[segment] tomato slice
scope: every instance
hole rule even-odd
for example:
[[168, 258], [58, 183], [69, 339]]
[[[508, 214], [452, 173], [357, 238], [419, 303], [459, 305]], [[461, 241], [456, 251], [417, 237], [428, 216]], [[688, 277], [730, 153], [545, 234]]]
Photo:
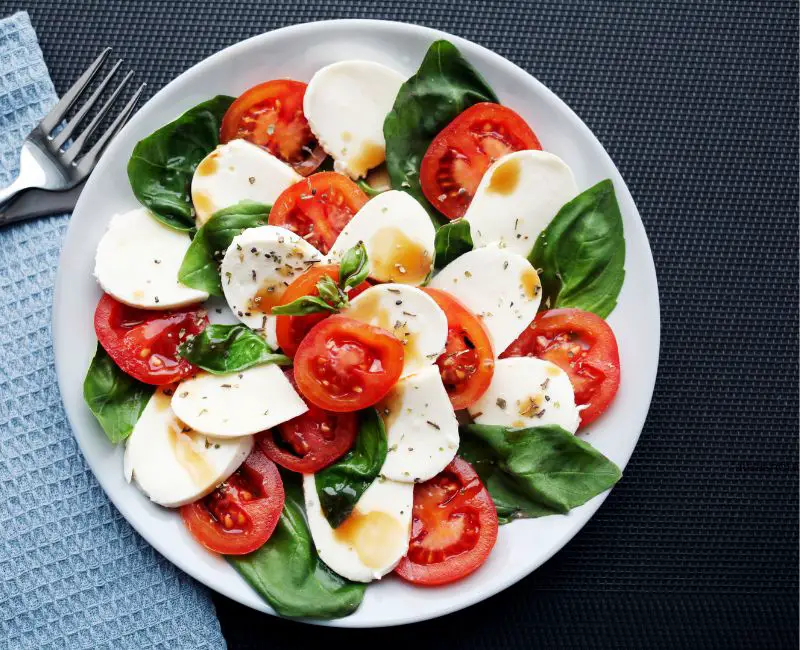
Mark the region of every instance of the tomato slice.
[[381, 400], [398, 380], [403, 368], [404, 352], [402, 342], [388, 331], [341, 315], [334, 315], [315, 325], [308, 333], [299, 346], [294, 359], [294, 371], [298, 389], [308, 401], [323, 409], [335, 412], [351, 412], [371, 406]]
[[496, 542], [498, 531], [497, 512], [491, 497], [471, 465], [457, 456], [441, 473], [428, 481], [415, 486], [411, 538], [407, 556], [401, 560], [395, 570], [400, 577], [415, 584], [430, 586], [450, 583], [469, 575], [483, 564]]
[[606, 410], [616, 395], [620, 380], [620, 367], [618, 347], [613, 331], [603, 319], [593, 313], [574, 308], [564, 308], [541, 312], [511, 346], [500, 357], [533, 356], [551, 361], [568, 373], [575, 393], [576, 404], [585, 408], [581, 410], [581, 427], [589, 424]]
[[436, 209], [451, 220], [464, 215], [485, 172], [494, 161], [511, 152], [522, 150], [540, 150], [541, 146], [535, 134], [523, 119], [511, 109], [494, 103], [479, 103], [465, 110], [438, 134], [431, 143], [421, 163], [420, 180], [424, 195]]
[[206, 310], [195, 307], [172, 311], [156, 311], [133, 308], [116, 300], [108, 294], [104, 294], [96, 308], [94, 319], [96, 335], [100, 343], [119, 368], [139, 381], [153, 385], [165, 385], [185, 378], [197, 370], [195, 366], [177, 356], [177, 346], [189, 336], [199, 334], [208, 323]]
[[[324, 468], [345, 454], [352, 446], [358, 434], [358, 416], [354, 413], [333, 413], [320, 408], [306, 400], [308, 411], [301, 415], [259, 435], [258, 442], [263, 452], [276, 463], [289, 470], [301, 473], [314, 473]], [[297, 388], [292, 369], [285, 369], [284, 373], [296, 390]]]
[[281, 160], [289, 164], [300, 174], [306, 176], [314, 172], [325, 159], [326, 154], [313, 135], [303, 112], [303, 100], [307, 85], [301, 82], [285, 79], [280, 79], [262, 83], [247, 90], [234, 101], [224, 115], [220, 131], [220, 142], [226, 143], [234, 139], [245, 139], [266, 149]]
[[448, 324], [448, 334], [444, 353], [436, 360], [442, 380], [455, 410], [466, 408], [475, 402], [483, 395], [490, 385], [494, 369], [494, 354], [489, 336], [482, 322], [466, 307], [452, 295], [444, 291], [431, 288], [422, 289], [433, 298], [446, 315]]
[[[277, 339], [280, 349], [289, 356], [294, 356], [301, 341], [312, 327], [329, 316], [329, 313], [316, 313], [303, 316], [294, 316], [278, 315], [276, 322]], [[315, 285], [325, 274], [335, 282], [339, 283], [339, 265], [315, 265], [294, 279], [283, 293], [280, 304], [285, 305], [303, 296], [319, 296]], [[371, 286], [366, 281], [351, 290], [347, 294], [350, 300]]]
[[305, 239], [324, 254], [328, 252], [342, 230], [357, 212], [368, 200], [368, 196], [350, 179], [335, 172], [319, 172], [289, 187], [276, 199], [269, 217], [269, 224], [287, 228]]
[[210, 551], [228, 555], [242, 555], [260, 548], [271, 536], [278, 522], [284, 505], [285, 495], [281, 477], [276, 465], [259, 450], [254, 449], [237, 472], [207, 497], [195, 502], [181, 507], [180, 512], [185, 525], [196, 540]]

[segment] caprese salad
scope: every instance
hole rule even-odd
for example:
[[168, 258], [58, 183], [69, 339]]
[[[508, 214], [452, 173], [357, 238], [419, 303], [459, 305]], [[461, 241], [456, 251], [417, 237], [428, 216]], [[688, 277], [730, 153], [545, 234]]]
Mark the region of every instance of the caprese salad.
[[154, 503], [177, 510], [192, 537], [211, 552], [223, 555], [280, 615], [327, 618], [349, 615], [359, 606], [367, 583], [392, 574], [414, 585], [433, 586], [464, 579], [488, 560], [500, 526], [517, 518], [563, 514], [611, 487], [621, 477], [618, 467], [576, 435], [609, 407], [619, 386], [620, 370], [616, 338], [604, 318], [612, 311], [623, 282], [625, 249], [620, 212], [609, 179], [582, 191], [567, 163], [543, 149], [535, 131], [513, 108], [501, 104], [490, 87], [450, 43], [437, 40], [411, 78], [373, 61], [341, 61], [322, 68], [308, 81], [267, 80], [236, 97], [217, 96], [200, 104], [136, 144], [127, 168], [131, 186], [142, 207], [114, 216], [96, 251], [95, 276], [103, 292], [93, 318], [99, 344], [85, 381], [84, 397], [111, 442], [125, 444], [123, 472]]

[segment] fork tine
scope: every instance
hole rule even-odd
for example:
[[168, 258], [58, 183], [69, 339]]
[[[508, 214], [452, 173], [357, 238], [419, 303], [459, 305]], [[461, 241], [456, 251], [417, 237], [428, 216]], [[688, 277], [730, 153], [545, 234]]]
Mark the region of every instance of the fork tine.
[[39, 126], [47, 136], [62, 121], [75, 102], [88, 86], [105, 61], [112, 49], [107, 47], [63, 96], [53, 109], [41, 120]]
[[124, 60], [120, 59], [115, 64], [111, 70], [101, 82], [91, 96], [81, 107], [75, 115], [53, 141], [53, 145], [58, 151], [72, 135], [79, 124], [85, 117], [97, 101], [104, 91], [106, 87], [121, 65]]
[[73, 143], [62, 156], [62, 159], [65, 164], [71, 164], [77, 157], [100, 123], [105, 117], [121, 92], [134, 73], [133, 71], [129, 71], [118, 85], [110, 96], [80, 135], [75, 139]]
[[134, 111], [139, 99], [147, 84], [143, 82], [131, 97], [126, 105], [114, 120], [110, 126], [80, 161], [77, 166], [79, 173], [84, 176], [91, 172], [105, 147], [116, 134], [126, 123]]

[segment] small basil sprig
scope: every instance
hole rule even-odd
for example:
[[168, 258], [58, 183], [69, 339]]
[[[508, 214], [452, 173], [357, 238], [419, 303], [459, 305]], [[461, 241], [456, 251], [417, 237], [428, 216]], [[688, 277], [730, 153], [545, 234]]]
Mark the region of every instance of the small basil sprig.
[[98, 342], [96, 353], [90, 365], [83, 386], [84, 400], [100, 424], [109, 440], [115, 444], [124, 441], [131, 433], [154, 391], [155, 387], [139, 382], [122, 371]]
[[470, 225], [465, 219], [450, 222], [440, 227], [435, 233], [435, 267], [440, 270], [457, 258], [473, 249]]
[[369, 408], [359, 412], [359, 431], [357, 439], [350, 451], [337, 461], [315, 474], [315, 483], [322, 511], [331, 526], [335, 528], [342, 524], [350, 515], [359, 499], [376, 479], [387, 457], [387, 440], [383, 420], [374, 408]]
[[507, 523], [515, 518], [536, 517], [565, 513], [612, 487], [621, 478], [621, 472], [617, 465], [580, 438], [556, 425], [517, 429], [491, 425], [472, 424], [461, 427], [461, 442], [458, 454], [472, 464], [492, 497], [501, 523]]
[[178, 355], [195, 365], [214, 374], [226, 374], [241, 371], [256, 365], [271, 363], [282, 365], [291, 365], [291, 359], [282, 354], [275, 353], [261, 336], [242, 324], [230, 325], [213, 324], [206, 327], [201, 333], [186, 340], [178, 348]]
[[301, 316], [316, 313], [326, 312], [336, 313], [347, 308], [350, 303], [346, 292], [359, 285], [367, 278], [369, 269], [367, 252], [363, 242], [359, 242], [355, 246], [346, 251], [340, 263], [338, 286], [329, 275], [324, 275], [316, 284], [318, 296], [303, 296], [285, 305], [273, 307], [271, 314], [282, 315]]
[[189, 287], [205, 291], [212, 295], [222, 296], [223, 292], [219, 272], [219, 264], [224, 254], [234, 238], [245, 229], [267, 225], [271, 207], [265, 204], [249, 201], [244, 201], [216, 212], [211, 217], [196, 233], [185, 255], [178, 273], [178, 281]]

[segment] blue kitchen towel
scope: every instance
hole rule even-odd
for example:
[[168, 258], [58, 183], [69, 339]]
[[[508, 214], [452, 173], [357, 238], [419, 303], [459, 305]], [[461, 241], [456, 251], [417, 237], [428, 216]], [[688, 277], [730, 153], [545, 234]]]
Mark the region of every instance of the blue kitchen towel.
[[[90, 648], [139, 649], [154, 647], [185, 648], [225, 648], [209, 592], [164, 559], [137, 534], [110, 503], [83, 458], [67, 422], [57, 386], [50, 329], [52, 294], [59, 252], [68, 221], [68, 214], [14, 225], [0, 230], [0, 618], [0, 649]], [[21, 141], [54, 103], [57, 98], [27, 13], [19, 13], [0, 21], [0, 188], [15, 178]]]

